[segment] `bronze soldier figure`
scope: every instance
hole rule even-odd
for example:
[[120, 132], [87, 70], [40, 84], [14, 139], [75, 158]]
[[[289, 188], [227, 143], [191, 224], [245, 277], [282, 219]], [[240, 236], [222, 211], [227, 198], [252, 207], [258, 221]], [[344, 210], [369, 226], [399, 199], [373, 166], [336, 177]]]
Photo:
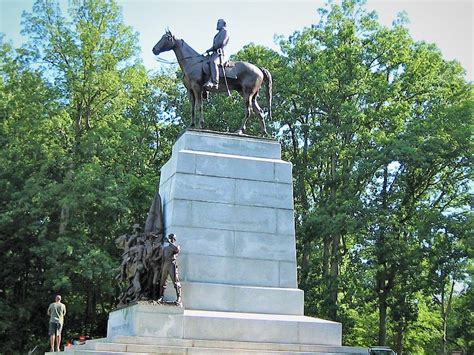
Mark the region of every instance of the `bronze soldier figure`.
[[223, 66], [225, 62], [224, 49], [227, 44], [229, 40], [228, 33], [226, 27], [226, 23], [223, 19], [219, 19], [216, 28], [219, 32], [215, 36], [213, 42], [213, 46], [205, 52], [208, 54], [211, 53], [209, 64], [210, 66], [211, 77], [203, 86], [206, 90], [218, 89], [219, 81], [219, 72], [218, 65]]
[[138, 237], [141, 235], [142, 229], [139, 224], [134, 224], [133, 227], [133, 233], [128, 240], [128, 248], [130, 248], [136, 245], [137, 243]]
[[161, 278], [160, 287], [161, 285], [159, 302], [163, 302], [163, 297], [165, 290], [167, 286], [167, 279], [168, 275], [169, 275], [174, 285], [176, 292], [177, 298], [175, 304], [180, 306], [181, 302], [181, 286], [178, 273], [178, 267], [176, 261], [177, 255], [180, 251], [180, 246], [176, 244], [175, 245], [176, 239], [175, 234], [171, 234], [163, 240], [167, 243], [163, 248], [163, 252], [162, 256], [163, 260]]
[[133, 288], [134, 297], [132, 301], [139, 300], [143, 298], [145, 291], [145, 280], [147, 271], [146, 258], [145, 235], [141, 235], [137, 238], [136, 245], [130, 248], [130, 250], [132, 257], [133, 266], [132, 271], [133, 273], [130, 278], [130, 282]]
[[160, 284], [162, 265], [163, 248], [162, 243], [162, 236], [159, 237], [155, 234], [150, 234], [154, 239], [151, 247], [151, 251], [148, 255], [148, 261], [149, 265], [148, 270], [148, 291], [149, 299], [156, 300], [158, 299]]
[[120, 273], [116, 278], [122, 283], [127, 283], [127, 288], [122, 291], [119, 299], [121, 305], [147, 298], [148, 294], [147, 280], [149, 265], [149, 260], [152, 249], [152, 244], [142, 232], [140, 225], [136, 224], [133, 227], [133, 234], [129, 236], [125, 235], [117, 238], [116, 242], [120, 248], [124, 249], [122, 256], [122, 262], [120, 268]]

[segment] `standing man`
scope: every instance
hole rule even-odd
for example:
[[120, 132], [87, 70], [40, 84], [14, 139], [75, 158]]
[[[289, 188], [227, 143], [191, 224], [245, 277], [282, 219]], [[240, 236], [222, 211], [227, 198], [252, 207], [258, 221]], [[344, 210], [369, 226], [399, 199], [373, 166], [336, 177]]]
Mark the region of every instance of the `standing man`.
[[227, 44], [229, 40], [228, 33], [226, 27], [226, 23], [223, 19], [219, 19], [216, 28], [219, 32], [215, 36], [213, 42], [213, 46], [205, 52], [208, 54], [211, 53], [210, 62], [209, 60], [210, 66], [211, 77], [209, 81], [204, 84], [204, 88], [208, 90], [217, 89], [219, 82], [219, 74], [218, 65], [223, 65], [225, 61], [224, 53], [224, 49]]
[[49, 326], [49, 332], [50, 340], [51, 352], [55, 351], [54, 349], [59, 352], [60, 350], [61, 338], [61, 334], [64, 321], [64, 317], [66, 314], [66, 307], [61, 301], [61, 296], [58, 294], [55, 298], [55, 302], [51, 303], [48, 308], [47, 313], [50, 317]]
[[180, 251], [180, 246], [176, 244], [176, 238], [174, 234], [171, 234], [167, 237], [165, 237], [162, 258], [163, 265], [162, 268], [160, 287], [161, 285], [159, 302], [163, 302], [163, 297], [165, 290], [167, 286], [167, 279], [168, 275], [169, 275], [174, 285], [176, 292], [177, 298], [175, 304], [177, 305], [181, 305], [181, 286], [178, 273], [178, 268], [176, 260], [177, 256]]

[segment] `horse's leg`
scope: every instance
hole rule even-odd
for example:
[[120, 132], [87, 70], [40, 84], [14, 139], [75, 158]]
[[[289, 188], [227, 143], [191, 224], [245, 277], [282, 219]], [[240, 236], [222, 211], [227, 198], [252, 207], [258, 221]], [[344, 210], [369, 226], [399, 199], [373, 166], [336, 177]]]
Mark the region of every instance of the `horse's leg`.
[[190, 127], [193, 128], [195, 127], [195, 96], [193, 91], [192, 90], [188, 90], [188, 94], [191, 105], [192, 116], [191, 119], [191, 123]]
[[204, 119], [203, 104], [203, 100], [202, 91], [199, 91], [198, 99], [199, 111], [200, 117], [199, 126], [201, 129], [204, 128]]
[[245, 132], [246, 126], [247, 121], [251, 114], [252, 106], [251, 100], [251, 95], [243, 91], [242, 95], [244, 100], [245, 106], [245, 115], [242, 122], [240, 129], [236, 132], [239, 134], [243, 134]]
[[201, 104], [201, 100], [198, 97], [196, 93], [195, 92], [194, 110], [194, 111], [198, 113], [199, 117], [199, 120], [197, 124], [197, 128], [202, 128], [201, 123], [201, 112], [200, 108]]
[[257, 95], [254, 95], [252, 99], [252, 101], [253, 111], [259, 116], [261, 124], [262, 130], [262, 131], [266, 136], [268, 133], [266, 129], [265, 119], [264, 116], [263, 111], [258, 104], [257, 99]]
[[199, 120], [198, 125], [197, 123], [198, 128], [203, 128], [204, 119], [203, 112], [202, 94], [202, 90], [199, 84], [196, 83], [192, 85], [191, 90], [193, 93], [194, 97], [193, 105], [193, 109], [194, 115], [193, 122], [195, 122], [195, 113], [199, 114]]

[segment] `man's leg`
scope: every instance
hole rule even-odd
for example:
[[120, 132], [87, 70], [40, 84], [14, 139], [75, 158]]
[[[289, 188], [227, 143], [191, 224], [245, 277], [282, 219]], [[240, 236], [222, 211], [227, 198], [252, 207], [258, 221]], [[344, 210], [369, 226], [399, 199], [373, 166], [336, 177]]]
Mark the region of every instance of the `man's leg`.
[[211, 62], [211, 77], [212, 83], [217, 85], [218, 83], [218, 67], [216, 59], [215, 61]]
[[179, 278], [178, 269], [177, 265], [175, 264], [173, 264], [171, 269], [170, 272], [170, 276], [173, 282], [176, 293], [177, 299], [176, 298], [176, 303], [179, 304], [181, 303], [181, 286]]
[[61, 340], [62, 326], [64, 326], [60, 323], [56, 323], [55, 326], [56, 326], [55, 330], [56, 340], [56, 351], [60, 351]]
[[55, 340], [55, 335], [53, 334], [51, 335], [50, 336], [50, 344], [51, 352], [54, 352]]
[[165, 264], [164, 263], [160, 282], [160, 290], [159, 301], [163, 301], [164, 293], [167, 286], [167, 279], [169, 272], [169, 265]]
[[61, 337], [61, 332], [59, 332], [56, 336], [56, 348], [58, 352], [60, 351]]
[[51, 352], [54, 352], [55, 338], [55, 325], [53, 322], [49, 322], [49, 332], [48, 332], [50, 340], [50, 344]]
[[219, 88], [218, 87], [218, 82], [219, 78], [218, 73], [218, 62], [219, 58], [213, 56], [213, 58], [209, 61], [210, 71], [210, 79], [204, 84], [204, 88], [210, 90]]
[[140, 281], [140, 274], [138, 270], [137, 270], [135, 274], [132, 282], [134, 293], [134, 300], [139, 300], [139, 299], [141, 295], [141, 290], [142, 292]]

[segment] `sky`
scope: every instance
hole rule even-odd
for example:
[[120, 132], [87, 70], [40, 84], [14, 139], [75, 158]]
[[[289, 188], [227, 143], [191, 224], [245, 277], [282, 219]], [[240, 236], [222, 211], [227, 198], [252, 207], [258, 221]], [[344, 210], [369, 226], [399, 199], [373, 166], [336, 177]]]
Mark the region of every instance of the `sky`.
[[[245, 45], [251, 42], [277, 50], [279, 48], [274, 39], [276, 34], [286, 38], [293, 33], [320, 21], [317, 9], [324, 6], [325, 1], [318, 0], [155, 0], [118, 0], [123, 10], [124, 22], [138, 31], [143, 63], [149, 69], [157, 69], [160, 65], [150, 50], [168, 28], [179, 38], [183, 39], [196, 50], [202, 53], [212, 45], [217, 19], [222, 18], [226, 20], [230, 38], [226, 51], [229, 55], [237, 52]], [[436, 44], [441, 50], [445, 59], [450, 60], [457, 59], [465, 69], [467, 80], [474, 81], [474, 0], [368, 0], [365, 8], [378, 12], [380, 23], [389, 27], [400, 11], [405, 11], [410, 21], [408, 27], [413, 38]], [[0, 32], [5, 33], [5, 40], [11, 40], [15, 46], [21, 45], [25, 39], [20, 35], [21, 25], [21, 12], [31, 11], [33, 0], [0, 0]], [[159, 57], [174, 61], [174, 53], [164, 53]], [[67, 4], [66, 0], [60, 2]]]

